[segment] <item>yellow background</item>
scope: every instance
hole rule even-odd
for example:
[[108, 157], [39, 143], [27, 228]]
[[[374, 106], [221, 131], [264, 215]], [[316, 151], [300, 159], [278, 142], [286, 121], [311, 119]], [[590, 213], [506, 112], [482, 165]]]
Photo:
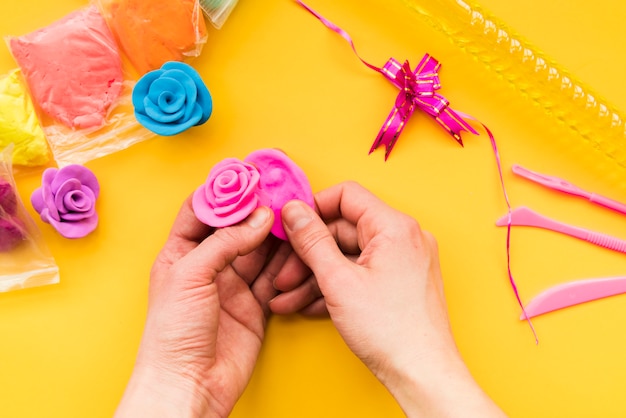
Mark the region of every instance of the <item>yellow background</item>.
[[[464, 135], [464, 149], [423, 114], [415, 115], [386, 163], [382, 150], [366, 155], [396, 96], [396, 88], [357, 60], [346, 43], [290, 0], [241, 0], [221, 31], [212, 28], [201, 57], [194, 61], [214, 96], [214, 114], [207, 123], [173, 138], [156, 138], [87, 164], [101, 180], [100, 227], [89, 237], [73, 241], [62, 238], [48, 225], [36, 221], [61, 270], [61, 284], [0, 294], [0, 417], [111, 417], [131, 372], [144, 321], [149, 270], [183, 199], [202, 183], [213, 164], [226, 157], [241, 157], [258, 148], [277, 147], [286, 151], [308, 174], [315, 191], [348, 179], [357, 180], [391, 204], [411, 214], [438, 237], [451, 321], [461, 352], [479, 383], [511, 417], [625, 417], [624, 382], [626, 378], [626, 298], [618, 296], [538, 317], [533, 321], [540, 341], [536, 346], [527, 324], [518, 320], [519, 310], [506, 275], [505, 230], [494, 226], [494, 221], [506, 212], [487, 135]], [[511, 174], [512, 163], [562, 177], [588, 189], [626, 202], [625, 171], [602, 157], [471, 58], [405, 8], [399, 0], [310, 0], [308, 4], [352, 34], [362, 57], [380, 66], [391, 56], [416, 64], [426, 51], [441, 61], [442, 92], [456, 109], [471, 114], [493, 130], [500, 148], [506, 185], [513, 206], [527, 205], [562, 221], [626, 238], [626, 217], [539, 187]], [[256, 372], [233, 417], [398, 417], [403, 415], [386, 391], [345, 347], [329, 321], [272, 317]], [[625, 3], [610, 1], [481, 0], [486, 7], [619, 108], [626, 109], [626, 54]], [[549, 286], [570, 280], [626, 274], [625, 256], [554, 233], [524, 227], [513, 230], [512, 269], [525, 302]], [[45, 26], [88, 3], [82, 0], [0, 2], [0, 36], [20, 35]], [[40, 181], [39, 173], [18, 178], [19, 191], [25, 203]], [[0, 73], [16, 67], [7, 49], [0, 48]]]

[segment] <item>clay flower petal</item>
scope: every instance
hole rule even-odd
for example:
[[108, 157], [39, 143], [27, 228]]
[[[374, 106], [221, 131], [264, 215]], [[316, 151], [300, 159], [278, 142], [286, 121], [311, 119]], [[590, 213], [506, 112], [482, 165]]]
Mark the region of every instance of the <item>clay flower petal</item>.
[[98, 217], [96, 213], [93, 216], [73, 222], [65, 220], [60, 221], [50, 218], [50, 223], [63, 237], [71, 239], [75, 239], [84, 237], [92, 232], [96, 229], [98, 222]]
[[64, 167], [57, 171], [51, 181], [51, 188], [55, 194], [61, 185], [68, 180], [76, 180], [83, 186], [90, 188], [94, 193], [96, 198], [98, 197], [100, 189], [99, 183], [94, 173], [84, 167], [84, 166], [73, 164]]

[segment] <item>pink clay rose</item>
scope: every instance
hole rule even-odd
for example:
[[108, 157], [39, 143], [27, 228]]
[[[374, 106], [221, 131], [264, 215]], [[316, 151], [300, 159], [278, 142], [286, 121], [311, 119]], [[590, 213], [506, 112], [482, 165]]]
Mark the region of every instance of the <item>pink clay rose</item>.
[[206, 182], [196, 190], [193, 196], [193, 205], [194, 211], [199, 220], [208, 225], [215, 227], [225, 227], [239, 222], [244, 219], [258, 207], [261, 200], [259, 186], [260, 174], [254, 166], [234, 158], [227, 158], [214, 166], [210, 172]]
[[268, 206], [274, 211], [275, 219], [271, 232], [280, 239], [286, 240], [287, 236], [282, 226], [281, 209], [289, 200], [299, 199], [314, 207], [314, 201], [311, 187], [303, 171], [281, 151], [274, 149], [262, 149], [249, 154], [244, 161], [233, 158], [226, 159], [215, 165], [209, 174], [207, 181], [196, 190], [193, 196], [192, 203], [196, 216], [201, 222], [214, 227], [225, 227], [242, 221], [259, 206]]

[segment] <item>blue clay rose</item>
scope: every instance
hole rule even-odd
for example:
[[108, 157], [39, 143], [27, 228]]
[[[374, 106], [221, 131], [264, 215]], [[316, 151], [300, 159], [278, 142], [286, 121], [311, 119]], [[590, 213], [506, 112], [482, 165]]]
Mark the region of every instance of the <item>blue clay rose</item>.
[[60, 169], [49, 168], [44, 171], [42, 179], [42, 186], [34, 191], [31, 197], [31, 203], [43, 221], [50, 224], [63, 236], [67, 238], [81, 238], [94, 231], [98, 223], [98, 217], [95, 206], [100, 189], [96, 176], [86, 167], [79, 165], [70, 165]]
[[181, 62], [172, 61], [164, 64], [160, 69], [149, 72], [139, 79], [133, 90], [132, 99], [136, 118], [143, 126], [159, 135], [166, 136], [171, 136], [182, 132], [193, 126], [200, 125], [208, 120], [212, 112], [212, 99], [209, 91], [197, 71], [189, 65]]

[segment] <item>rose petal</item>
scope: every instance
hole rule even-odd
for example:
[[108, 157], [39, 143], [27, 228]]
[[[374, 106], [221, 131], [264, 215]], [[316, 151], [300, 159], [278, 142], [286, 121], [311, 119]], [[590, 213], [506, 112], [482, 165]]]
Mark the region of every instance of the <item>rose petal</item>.
[[231, 203], [238, 200], [242, 192], [248, 186], [248, 180], [246, 174], [232, 170], [228, 170], [217, 177], [211, 186], [210, 189], [215, 199], [214, 200], [216, 205], [220, 206]]
[[137, 120], [140, 124], [156, 134], [164, 136], [175, 135], [171, 131], [167, 126], [154, 121], [153, 119], [149, 117], [144, 114], [136, 112], [135, 116]]
[[74, 221], [83, 219], [92, 216], [95, 212], [95, 205], [96, 199], [92, 190], [85, 186], [81, 186], [80, 190], [73, 191], [65, 195], [64, 200], [65, 198], [64, 204], [67, 209], [69, 209], [68, 212], [61, 215], [61, 219], [67, 221]]
[[245, 177], [245, 184], [243, 184], [243, 180], [239, 180], [242, 186], [237, 192], [232, 194], [221, 199], [216, 196], [215, 202], [217, 207], [229, 207], [238, 205], [247, 198], [251, 195], [256, 195], [258, 191], [259, 176], [256, 170], [253, 177], [248, 174], [241, 173], [240, 178]]
[[185, 113], [182, 119], [183, 121], [187, 121], [191, 118], [197, 98], [197, 87], [193, 79], [188, 75], [186, 71], [175, 69], [166, 71], [166, 74], [170, 77], [176, 78], [181, 84], [185, 90], [186, 104]]
[[93, 216], [74, 222], [64, 222], [51, 219], [50, 224], [63, 236], [70, 239], [81, 238], [93, 232], [97, 226], [98, 222], [98, 215], [94, 214]]
[[35, 189], [31, 195], [30, 200], [31, 200], [31, 204], [37, 213], [41, 214], [42, 210], [44, 209], [45, 205], [43, 197], [42, 187], [38, 187], [40, 188]]
[[76, 190], [80, 190], [81, 184], [77, 179], [70, 178], [60, 185], [54, 197], [54, 203], [61, 216], [69, 211], [65, 206], [65, 195]]
[[259, 179], [259, 174], [255, 167], [249, 164], [233, 158], [229, 158], [222, 161], [214, 166], [210, 172], [206, 182], [196, 190], [192, 201], [194, 210], [198, 219], [207, 224], [216, 227], [221, 227], [234, 224], [244, 219], [259, 205], [258, 187]]
[[[250, 193], [255, 193], [258, 186], [259, 178], [259, 174], [255, 167], [237, 160], [227, 165], [218, 165], [213, 168], [207, 184], [211, 188], [207, 188], [207, 194], [210, 195], [208, 199], [212, 204], [212, 206], [224, 206], [240, 200]], [[227, 173], [233, 173], [233, 181], [232, 190], [228, 191], [224, 189], [216, 188], [216, 184], [219, 183], [220, 177]]]
[[216, 205], [215, 195], [212, 189], [213, 185], [217, 180], [220, 175], [220, 173], [231, 170], [237, 172], [243, 163], [243, 162], [237, 159], [231, 158], [226, 158], [214, 166], [211, 170], [205, 182], [206, 188], [205, 197], [208, 203], [212, 206]]
[[252, 203], [250, 202], [254, 202], [254, 206], [256, 209], [258, 198], [255, 193], [247, 193], [246, 195], [242, 195], [241, 199], [229, 205], [217, 206], [213, 208], [214, 213], [218, 216], [229, 216], [241, 210], [246, 210]]
[[213, 209], [209, 206], [204, 198], [204, 184], [193, 193], [192, 204], [197, 218], [202, 222], [208, 225], [216, 227], [223, 227], [235, 224], [243, 220], [258, 207], [258, 199], [256, 196], [248, 201], [246, 205], [242, 207], [237, 211], [231, 213], [227, 216], [218, 216]]
[[183, 118], [187, 109], [183, 108], [174, 113], [164, 113], [157, 103], [152, 102], [147, 96], [144, 101], [145, 111], [147, 116], [160, 124], [169, 124], [177, 121]]
[[153, 81], [149, 87], [147, 97], [153, 102], [157, 102], [160, 95], [164, 92], [170, 92], [177, 96], [183, 95], [185, 93], [185, 89], [181, 82], [174, 77], [169, 76], [168, 71], [162, 71], [159, 77]]
[[159, 78], [164, 71], [159, 69], [157, 70], [151, 71], [145, 74], [138, 80], [133, 89], [132, 96], [132, 102], [136, 113], [146, 113], [143, 105], [144, 99], [148, 94], [151, 85], [155, 80]]
[[201, 121], [203, 118], [203, 111], [201, 107], [198, 103], [194, 103], [193, 106], [189, 106], [192, 110], [188, 119], [188, 122], [193, 126], [199, 125]]
[[86, 212], [72, 212], [65, 214], [61, 215], [61, 222], [75, 222], [80, 221], [84, 219], [92, 217], [97, 212], [93, 208]]
[[[154, 81], [150, 87], [147, 98], [152, 102], [158, 105], [161, 110], [166, 113], [170, 113], [177, 112], [183, 108], [187, 97], [185, 86], [176, 78], [168, 76], [168, 72], [166, 72], [160, 77]], [[161, 105], [161, 97], [164, 93], [168, 93], [171, 97], [175, 98], [176, 107], [171, 110], [168, 110]]]
[[65, 207], [69, 213], [85, 213], [91, 211], [94, 207], [94, 201], [82, 190], [76, 190], [66, 194], [63, 199], [63, 203]]
[[204, 123], [208, 120], [212, 113], [212, 97], [201, 76], [193, 67], [181, 62], [168, 62], [161, 67], [165, 70], [177, 69], [184, 72], [188, 76], [191, 78], [196, 88], [196, 94], [194, 100], [201, 109], [202, 115], [195, 124], [199, 125]]
[[185, 97], [182, 95], [178, 95], [170, 91], [160, 93], [158, 100], [158, 105], [160, 109], [167, 113], [173, 113], [178, 111], [184, 106], [185, 102]]
[[[48, 208], [45, 208], [41, 211], [40, 216], [42, 221], [46, 223], [50, 223], [51, 222], [50, 219], [52, 219], [50, 215], [50, 212]], [[57, 220], [60, 221], [60, 218]]]
[[234, 196], [238, 196], [250, 185], [250, 181], [252, 174], [246, 170], [241, 171], [229, 170], [216, 177], [214, 184], [211, 187], [216, 199], [216, 203], [223, 203], [229, 200]]
[[49, 210], [49, 214], [48, 212], [49, 217], [60, 220], [59, 214], [54, 201], [54, 194], [51, 185], [56, 175], [59, 170], [52, 168], [48, 168], [43, 172], [42, 179], [41, 194], [43, 201], [43, 207]]
[[216, 195], [223, 193], [230, 193], [238, 191], [240, 187], [240, 179], [239, 177], [240, 173], [235, 169], [229, 169], [222, 172], [216, 177], [212, 187], [213, 191]]
[[83, 165], [73, 164], [64, 167], [59, 170], [58, 171], [51, 182], [52, 192], [56, 193], [60, 186], [67, 180], [72, 178], [78, 180], [81, 184], [86, 186], [94, 192], [96, 198], [98, 197], [100, 189], [99, 183], [94, 173]]
[[196, 104], [201, 108], [202, 112], [202, 116], [200, 120], [195, 124], [199, 125], [204, 124], [210, 117], [212, 113], [212, 98], [210, 93], [207, 87], [203, 84], [198, 86], [198, 98]]

